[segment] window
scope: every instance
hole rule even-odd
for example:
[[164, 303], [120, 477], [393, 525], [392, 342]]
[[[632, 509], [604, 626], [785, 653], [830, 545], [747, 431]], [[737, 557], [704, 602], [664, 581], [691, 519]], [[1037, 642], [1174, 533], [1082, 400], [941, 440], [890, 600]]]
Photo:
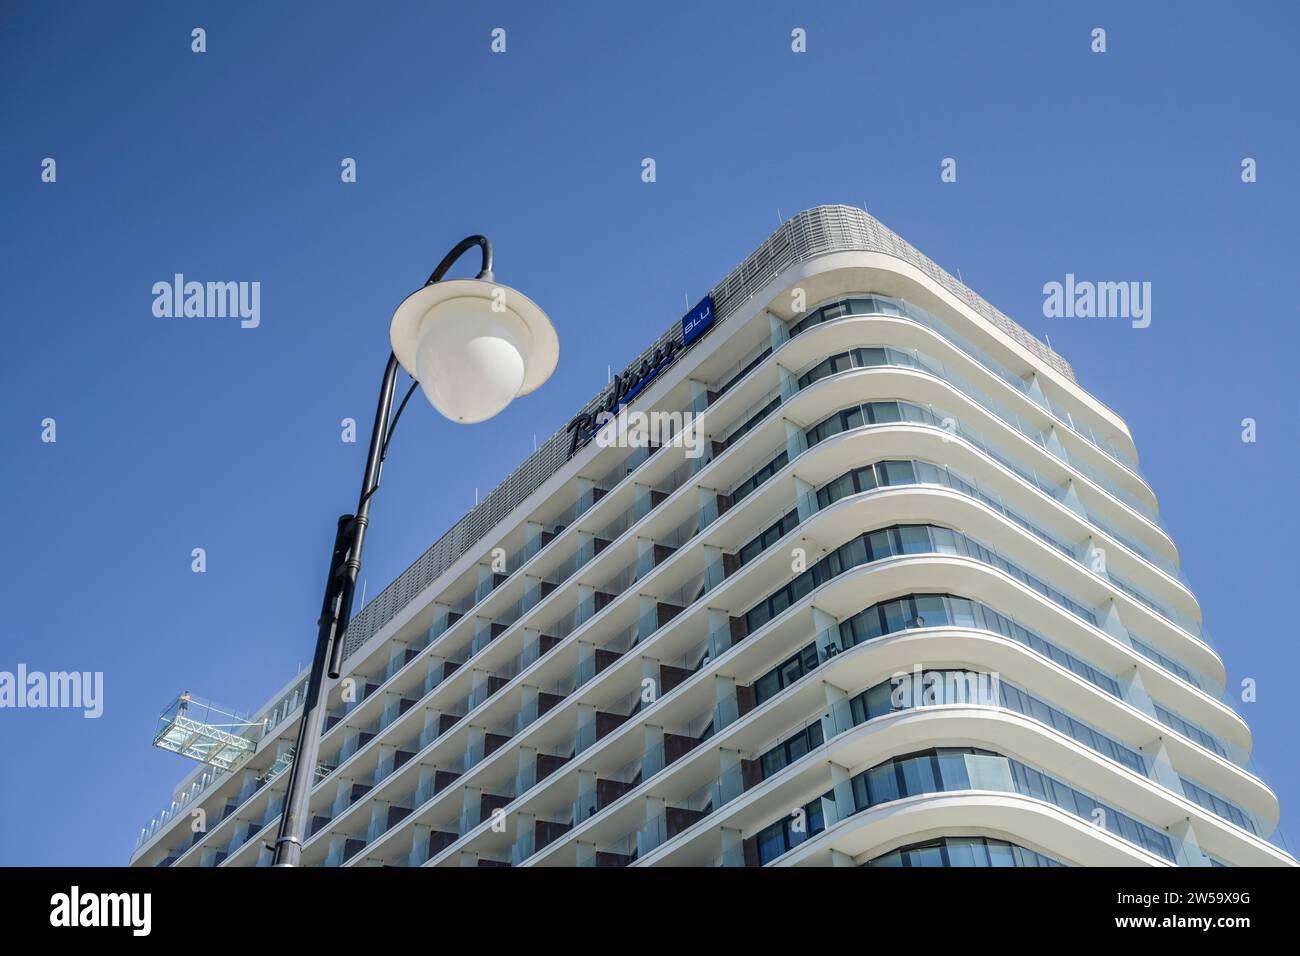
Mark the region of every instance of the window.
[[760, 704], [774, 696], [782, 690], [816, 668], [818, 664], [818, 657], [816, 644], [809, 644], [794, 656], [783, 662], [754, 681], [756, 704]]
[[974, 837], [946, 837], [902, 847], [867, 862], [864, 867], [1061, 867], [1065, 864], [1032, 850], [994, 838]]

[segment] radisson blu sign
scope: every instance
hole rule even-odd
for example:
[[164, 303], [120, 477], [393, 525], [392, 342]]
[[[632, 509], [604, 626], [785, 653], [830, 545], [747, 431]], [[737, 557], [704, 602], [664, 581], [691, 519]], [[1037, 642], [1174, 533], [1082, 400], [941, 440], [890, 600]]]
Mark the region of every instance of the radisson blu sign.
[[674, 363], [692, 344], [713, 327], [715, 319], [712, 295], [708, 294], [681, 319], [682, 341], [671, 338], [666, 345], [656, 348], [650, 356], [613, 378], [610, 389], [600, 403], [590, 410], [579, 414], [566, 426], [570, 435], [569, 458], [590, 442], [607, 416], [617, 413], [619, 408], [636, 398], [660, 373]]

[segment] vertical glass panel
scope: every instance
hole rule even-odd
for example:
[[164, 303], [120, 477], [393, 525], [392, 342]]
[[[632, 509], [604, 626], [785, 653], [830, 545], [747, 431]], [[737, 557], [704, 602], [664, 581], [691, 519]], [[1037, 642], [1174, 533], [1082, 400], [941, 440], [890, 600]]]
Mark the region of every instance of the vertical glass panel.
[[931, 793], [941, 789], [935, 777], [935, 770], [934, 763], [929, 754], [908, 758], [902, 761], [900, 765], [903, 778], [903, 785], [906, 795]]
[[854, 493], [853, 478], [852, 474], [846, 474], [832, 481], [826, 488], [827, 493], [830, 501], [837, 501], [844, 497]]
[[897, 402], [877, 402], [871, 404], [871, 413], [873, 422], [877, 424], [899, 422], [904, 420]]
[[975, 759], [970, 755], [958, 750], [949, 750], [939, 749], [938, 754], [938, 762], [940, 769], [943, 790], [956, 790], [969, 789], [971, 785], [967, 767], [968, 761]]
[[914, 600], [917, 620], [914, 626], [921, 627], [934, 627], [948, 624], [947, 611], [944, 600], [940, 595], [917, 595]]
[[802, 660], [797, 657], [781, 665], [778, 673], [780, 682], [780, 686], [784, 687], [788, 686], [798, 680], [803, 674]]
[[865, 700], [868, 719], [888, 713], [893, 710], [892, 699], [892, 687], [887, 681], [869, 689], [864, 696]]
[[892, 762], [869, 770], [866, 775], [869, 794], [869, 805], [873, 806], [886, 802], [898, 799], [900, 795], [894, 766]]
[[774, 696], [781, 689], [780, 678], [777, 672], [771, 672], [762, 676], [755, 684], [755, 695], [757, 702], [761, 703]]
[[978, 627], [973, 605], [971, 601], [961, 598], [947, 598], [948, 611], [951, 615], [951, 622], [954, 626], [965, 627]]
[[760, 863], [767, 863], [781, 855], [785, 849], [783, 834], [783, 824], [779, 823], [762, 830], [758, 836], [758, 845]]
[[791, 763], [797, 760], [809, 752], [808, 740], [806, 734], [802, 733], [792, 739], [785, 747], [787, 761]]
[[870, 532], [866, 537], [868, 548], [868, 560], [875, 561], [889, 557], [893, 552], [888, 528]]
[[[859, 811], [865, 809], [871, 805], [870, 796], [868, 790], [867, 775], [863, 774], [859, 774], [853, 778], [851, 782], [855, 809]], [[892, 865], [883, 862], [881, 865]]]
[[894, 633], [905, 629], [911, 626], [907, 607], [903, 602], [891, 601], [882, 606], [885, 622], [885, 633]]
[[950, 838], [945, 841], [948, 860], [948, 865], [952, 867], [970, 867], [987, 866], [987, 854], [981, 841], [977, 839], [961, 838]]
[[[944, 849], [942, 845], [914, 847], [908, 854], [911, 867], [940, 868], [944, 867]], [[956, 865], [969, 865], [967, 864], [952, 864]]]
[[902, 554], [923, 554], [932, 553], [935, 549], [931, 541], [930, 529], [926, 526], [920, 525], [905, 525], [898, 528]]
[[839, 549], [842, 556], [843, 566], [845, 570], [867, 563], [869, 559], [865, 539], [859, 536], [848, 542]]
[[911, 403], [901, 403], [900, 413], [904, 421], [915, 424], [933, 424], [931, 420], [932, 416], [925, 410]]
[[885, 484], [891, 485], [914, 484], [917, 480], [915, 470], [911, 461], [903, 460], [890, 460], [882, 463], [885, 474]]
[[944, 485], [949, 483], [947, 473], [929, 462], [918, 461], [913, 464], [917, 482], [929, 484]]
[[945, 554], [964, 554], [964, 549], [960, 548], [958, 536], [949, 529], [935, 527], [930, 529], [930, 537], [932, 541], [933, 550], [938, 553]]

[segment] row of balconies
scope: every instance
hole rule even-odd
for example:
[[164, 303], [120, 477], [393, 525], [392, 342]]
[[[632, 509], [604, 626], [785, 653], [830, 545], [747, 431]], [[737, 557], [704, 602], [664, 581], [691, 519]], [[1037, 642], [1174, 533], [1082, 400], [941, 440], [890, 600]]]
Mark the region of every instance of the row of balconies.
[[[1031, 399], [1037, 408], [1051, 412], [1056, 421], [1075, 430], [1079, 424], [1068, 414], [1056, 409], [1035, 389], [968, 344], [923, 310], [901, 303], [884, 314], [901, 315], [900, 308], [905, 308], [907, 316], [942, 336], [945, 342], [995, 376], [998, 381], [1018, 383], [1017, 392]], [[989, 398], [964, 377], [935, 360], [922, 360], [918, 352], [906, 359], [932, 374], [971, 389], [973, 399], [984, 395], [986, 406], [995, 406], [1002, 411], [1002, 420], [1023, 434], [1039, 436], [1032, 440], [1056, 457], [1105, 486], [1115, 485], [1093, 466], [1071, 457], [1057, 441], [1048, 441], [1040, 426], [1027, 424], [1018, 414]], [[577, 496], [577, 500], [553, 522], [554, 529], [563, 529], [603, 497], [607, 487], [612, 487], [641, 465], [652, 450], [637, 449]], [[764, 418], [790, 395], [792, 388], [787, 382], [757, 403], [761, 412], [742, 420], [724, 442], [712, 442], [707, 456], [668, 483], [668, 487], [652, 490], [652, 495], [667, 495], [715, 456]], [[772, 344], [743, 365], [731, 379], [714, 388], [702, 388], [691, 409], [697, 413], [707, 410], [755, 369], [789, 338], [774, 330]], [[501, 580], [486, 579], [449, 605], [463, 613], [486, 597]], [[556, 532], [547, 530], [531, 538], [511, 555], [508, 567], [516, 567], [536, 554]], [[1125, 536], [1124, 544], [1177, 577], [1179, 573], [1173, 562]], [[1129, 493], [1107, 487], [1130, 507], [1146, 508]], [[1103, 451], [1090, 431], [1082, 436]]]
[[[468, 791], [467, 801], [458, 816], [430, 829], [428, 852], [433, 855], [473, 829], [494, 810], [507, 805], [546, 776], [626, 722], [640, 707], [634, 694], [623, 704], [630, 709], [617, 708], [614, 712], [596, 711], [592, 722], [579, 729], [572, 742], [573, 752], [538, 757], [539, 763], [531, 775], [522, 768], [513, 788], [499, 788], [493, 792]], [[730, 709], [725, 701], [699, 719], [708, 719], [709, 732], [702, 734], [664, 732], [664, 741], [609, 779], [596, 777], [596, 813], [637, 783], [690, 752], [710, 735], [713, 726], [725, 726], [727, 710], [732, 720], [748, 711], [753, 687], [738, 687]], [[653, 838], [656, 832], [665, 839], [686, 826], [685, 820], [699, 818], [702, 811], [688, 802], [683, 806], [668, 806], [662, 819], [625, 836], [616, 845], [600, 850], [600, 860], [632, 859], [658, 845]], [[567, 817], [537, 821], [538, 829], [522, 836], [513, 853], [515, 863], [527, 858], [521, 846], [531, 846], [534, 852], [565, 833], [582, 815], [581, 797]], [[486, 746], [466, 754], [465, 768], [472, 766], [510, 739], [506, 736], [487, 735]], [[685, 669], [661, 668], [660, 691], [665, 695], [688, 673]], [[419, 807], [458, 776], [445, 776], [441, 787], [435, 782], [430, 790], [423, 780], [413, 802]], [[334, 835], [333, 859], [350, 846], [360, 849], [347, 841], [357, 838]], [[382, 817], [373, 820], [365, 846], [383, 831]], [[416, 845], [407, 861], [414, 863], [423, 861], [422, 847]], [[747, 761], [742, 761], [742, 778], [754, 781]], [[834, 645], [828, 645], [819, 661], [827, 660]], [[722, 787], [721, 781], [709, 786]]]
[[[416, 702], [412, 698], [398, 697], [389, 700], [378, 720], [372, 725], [351, 729], [339, 754], [339, 763], [343, 762]], [[505, 684], [508, 676], [490, 674], [477, 684], [466, 701], [465, 709], [472, 709]], [[471, 766], [510, 737], [508, 728], [504, 734], [488, 734], [481, 749], [473, 744], [467, 752], [465, 764]], [[453, 708], [453, 714], [442, 713], [436, 728], [426, 728], [419, 743], [425, 745], [450, 728], [463, 713], [460, 708]], [[539, 697], [541, 705], [531, 711], [525, 707], [516, 726], [520, 729], [562, 699], [558, 694]], [[411, 752], [398, 750], [395, 762], [381, 761], [375, 772], [375, 784], [402, 765]], [[443, 674], [437, 675], [432, 669], [425, 688], [430, 690], [457, 668], [458, 662], [440, 662]], [[415, 652], [409, 647], [399, 655], [395, 655], [387, 672], [390, 677], [416, 656]], [[676, 614], [681, 608], [661, 605], [656, 608], [655, 619], [649, 629], [655, 629]], [[664, 669], [660, 679], [665, 690], [671, 689], [689, 671]], [[589, 677], [617, 658], [617, 653], [602, 651], [607, 657], [595, 656], [588, 661], [595, 664], [588, 672]], [[521, 664], [530, 663], [555, 644], [557, 639], [539, 638], [541, 645], [535, 652], [525, 654]], [[739, 619], [734, 619], [729, 637], [733, 640], [744, 636]], [[609, 720], [609, 715], [600, 714], [595, 739], [600, 739], [605, 729], [600, 722]], [[368, 682], [364, 689], [372, 692], [380, 685]], [[365, 793], [354, 789], [351, 793], [358, 798]], [[332, 727], [342, 715], [335, 715], [331, 719]], [[499, 633], [488, 631], [492, 638]], [[235, 839], [234, 845], [241, 843], [242, 839]]]

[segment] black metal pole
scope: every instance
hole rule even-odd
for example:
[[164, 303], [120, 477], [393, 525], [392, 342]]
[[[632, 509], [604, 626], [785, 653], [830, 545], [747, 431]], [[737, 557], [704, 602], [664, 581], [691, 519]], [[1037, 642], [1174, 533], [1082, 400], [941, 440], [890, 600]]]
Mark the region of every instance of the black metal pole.
[[[357, 511], [339, 518], [318, 628], [318, 634], [273, 859], [273, 867], [295, 867], [300, 863], [310, 812], [310, 799], [319, 752], [319, 745], [326, 712], [324, 693], [326, 677], [337, 680], [341, 671], [347, 623], [349, 622], [373, 494], [379, 488], [383, 463], [396, 419], [391, 416], [399, 365], [396, 356], [390, 353], [383, 377]], [[424, 285], [438, 282], [460, 256], [476, 245], [480, 247], [483, 262], [477, 278], [491, 280], [493, 260], [491, 246], [486, 237], [477, 235], [465, 238], [444, 257]]]

